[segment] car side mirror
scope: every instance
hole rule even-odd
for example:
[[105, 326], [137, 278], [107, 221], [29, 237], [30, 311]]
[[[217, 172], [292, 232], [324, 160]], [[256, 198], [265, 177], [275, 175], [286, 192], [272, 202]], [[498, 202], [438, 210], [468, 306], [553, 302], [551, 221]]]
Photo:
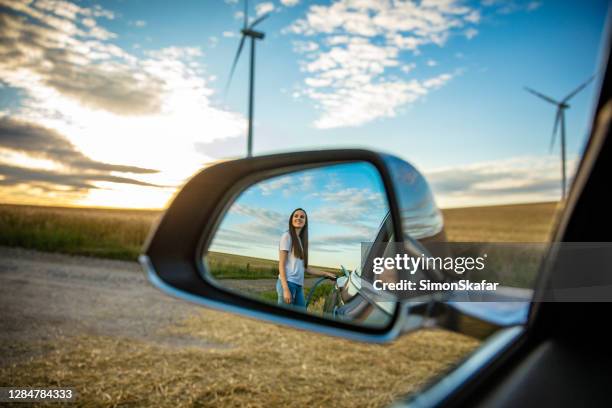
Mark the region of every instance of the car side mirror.
[[294, 153], [255, 157], [215, 164], [196, 175], [181, 189], [149, 238], [140, 260], [153, 284], [167, 293], [205, 306], [301, 328], [367, 341], [385, 341], [393, 339], [401, 332], [420, 327], [423, 321], [418, 315], [408, 316], [408, 305], [389, 295], [367, 289], [368, 261], [387, 246], [398, 245], [419, 253], [425, 250], [421, 242], [444, 239], [443, 221], [427, 182], [415, 168], [398, 158], [369, 151], [348, 149]]

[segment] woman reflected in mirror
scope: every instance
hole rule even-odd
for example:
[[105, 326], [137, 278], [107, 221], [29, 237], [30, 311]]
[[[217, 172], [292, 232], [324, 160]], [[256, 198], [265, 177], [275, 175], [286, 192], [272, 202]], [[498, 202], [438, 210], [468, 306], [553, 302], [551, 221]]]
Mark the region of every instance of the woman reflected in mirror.
[[279, 304], [290, 304], [299, 307], [306, 308], [303, 288], [304, 284], [304, 276], [305, 272], [314, 275], [327, 277], [334, 280], [337, 276], [332, 273], [323, 271], [308, 266], [308, 218], [305, 210], [301, 208], [297, 208], [291, 214], [288, 221], [288, 230], [282, 234], [279, 245], [279, 274], [276, 286]]

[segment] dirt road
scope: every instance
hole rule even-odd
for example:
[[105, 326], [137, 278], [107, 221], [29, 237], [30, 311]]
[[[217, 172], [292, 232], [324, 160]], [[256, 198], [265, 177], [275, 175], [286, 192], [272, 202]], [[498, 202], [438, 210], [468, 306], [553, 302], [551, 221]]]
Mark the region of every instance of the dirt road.
[[[149, 283], [137, 263], [53, 254], [14, 248], [0, 247], [0, 346], [48, 340], [61, 336], [84, 334], [118, 335], [165, 345], [178, 346], [227, 347], [223, 345], [205, 343], [200, 339], [159, 334], [159, 331], [199, 311], [198, 307], [163, 294]], [[0, 366], [24, 357], [17, 353], [0, 350]]]
[[[48, 253], [0, 246], [0, 348], [6, 344], [48, 340], [61, 336], [84, 334], [118, 335], [160, 344], [176, 346], [228, 347], [220, 344], [203, 343], [201, 339], [160, 334], [159, 331], [183, 320], [191, 314], [197, 314], [201, 308], [164, 294], [150, 284], [137, 263]], [[258, 280], [226, 280], [222, 282], [237, 290], [258, 292], [274, 290], [276, 279]], [[0, 352], [0, 366], [24, 356], [10, 352]], [[306, 285], [311, 285], [316, 279], [306, 279]]]

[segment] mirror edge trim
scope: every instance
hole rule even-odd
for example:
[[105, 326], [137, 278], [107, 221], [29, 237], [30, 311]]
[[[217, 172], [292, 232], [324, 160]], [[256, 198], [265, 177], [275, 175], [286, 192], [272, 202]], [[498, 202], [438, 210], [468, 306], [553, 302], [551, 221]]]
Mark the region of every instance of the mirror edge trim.
[[[217, 311], [233, 313], [245, 317], [265, 321], [274, 324], [279, 324], [291, 328], [295, 328], [342, 338], [364, 342], [375, 343], [387, 343], [397, 338], [400, 333], [406, 310], [401, 310], [396, 321], [387, 332], [380, 334], [371, 334], [308, 322], [256, 310], [252, 310], [222, 302], [218, 302], [207, 298], [195, 295], [189, 293], [178, 289], [168, 284], [159, 277], [149, 257], [143, 254], [137, 258], [148, 280], [154, 287], [175, 298], [206, 307]], [[399, 303], [400, 309], [404, 309], [406, 307], [401, 303]]]

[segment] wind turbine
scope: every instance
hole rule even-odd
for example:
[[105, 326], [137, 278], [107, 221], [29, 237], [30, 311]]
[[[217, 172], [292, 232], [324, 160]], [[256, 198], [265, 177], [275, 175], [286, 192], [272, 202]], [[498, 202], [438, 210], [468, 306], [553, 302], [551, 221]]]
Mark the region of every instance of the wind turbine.
[[595, 78], [596, 74], [594, 74], [560, 101], [558, 101], [528, 87], [524, 87], [525, 90], [546, 101], [558, 107], [555, 118], [550, 146], [550, 150], [551, 152], [554, 145], [555, 137], [560, 123], [561, 132], [561, 149], [562, 185], [562, 199], [565, 199], [566, 193], [566, 145], [565, 110], [569, 108], [570, 106], [567, 102], [582, 90]]
[[249, 116], [248, 127], [247, 150], [247, 157], [252, 157], [253, 112], [254, 106], [253, 100], [254, 96], [254, 82], [255, 60], [255, 48], [256, 40], [263, 40], [265, 36], [264, 32], [256, 31], [253, 28], [258, 24], [268, 17], [271, 13], [267, 13], [261, 16], [248, 25], [248, 0], [244, 0], [244, 20], [243, 27], [241, 30], [242, 37], [237, 50], [230, 73], [226, 89], [228, 88], [232, 78], [244, 44], [247, 37], [249, 37], [251, 41], [250, 60], [250, 72], [249, 95]]

